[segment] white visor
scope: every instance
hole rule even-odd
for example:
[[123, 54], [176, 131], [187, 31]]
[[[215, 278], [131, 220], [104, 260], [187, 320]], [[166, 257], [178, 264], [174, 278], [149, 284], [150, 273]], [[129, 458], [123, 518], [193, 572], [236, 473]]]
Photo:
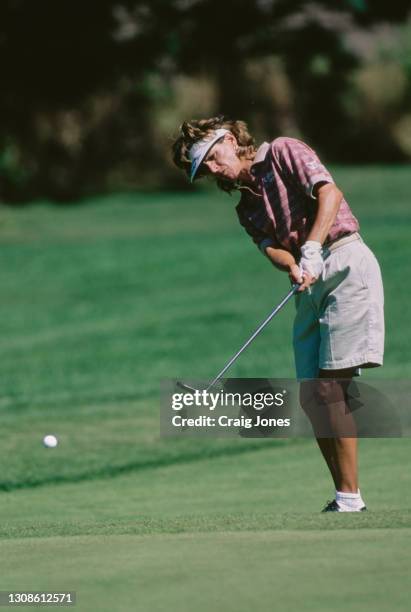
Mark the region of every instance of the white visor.
[[222, 128], [219, 128], [211, 134], [204, 138], [194, 143], [190, 149], [189, 153], [189, 157], [191, 161], [190, 181], [193, 182], [196, 174], [204, 158], [210, 149], [215, 143], [218, 140], [224, 136], [230, 130]]

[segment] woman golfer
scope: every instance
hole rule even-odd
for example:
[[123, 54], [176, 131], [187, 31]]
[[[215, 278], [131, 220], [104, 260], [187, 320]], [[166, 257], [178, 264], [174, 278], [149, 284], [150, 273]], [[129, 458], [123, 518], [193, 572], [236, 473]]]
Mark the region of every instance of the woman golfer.
[[[314, 151], [304, 143], [293, 138], [281, 137], [256, 148], [244, 121], [232, 121], [221, 117], [185, 122], [173, 147], [174, 163], [187, 173], [191, 181], [203, 176], [213, 176], [218, 186], [225, 191], [241, 190], [241, 197], [236, 209], [241, 224], [264, 255], [278, 268], [288, 273], [292, 281], [300, 285], [296, 298], [296, 314], [293, 333], [293, 343], [297, 378], [302, 381], [301, 402], [308, 415], [311, 392], [304, 389], [304, 379], [318, 379], [316, 393], [330, 410], [329, 420], [333, 423], [333, 408], [345, 403], [344, 387], [358, 369], [382, 365], [384, 344], [383, 290], [380, 271], [376, 258], [358, 234], [359, 225], [343, 195]], [[323, 511], [356, 512], [366, 509], [358, 487], [357, 440], [354, 432], [353, 437], [338, 436], [338, 429], [334, 437], [317, 437], [318, 444], [332, 476], [336, 491], [335, 499], [327, 504]]]

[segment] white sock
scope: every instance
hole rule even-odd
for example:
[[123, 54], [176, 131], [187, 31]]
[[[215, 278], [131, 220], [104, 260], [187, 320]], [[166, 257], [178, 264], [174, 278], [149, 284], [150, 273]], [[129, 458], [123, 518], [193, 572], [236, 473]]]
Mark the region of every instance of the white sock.
[[364, 502], [361, 496], [360, 490], [358, 488], [357, 493], [352, 493], [336, 491], [336, 496], [335, 498], [342, 511], [358, 511], [365, 506]]

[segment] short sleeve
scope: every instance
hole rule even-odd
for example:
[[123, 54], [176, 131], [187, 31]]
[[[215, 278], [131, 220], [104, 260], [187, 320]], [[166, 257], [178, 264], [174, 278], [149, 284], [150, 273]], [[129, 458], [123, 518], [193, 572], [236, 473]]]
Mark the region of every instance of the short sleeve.
[[288, 175], [293, 182], [308, 196], [315, 199], [313, 192], [315, 185], [321, 182], [334, 183], [332, 176], [320, 160], [316, 153], [306, 144], [296, 139], [288, 138], [278, 138], [272, 142], [272, 152], [274, 159], [282, 173]]

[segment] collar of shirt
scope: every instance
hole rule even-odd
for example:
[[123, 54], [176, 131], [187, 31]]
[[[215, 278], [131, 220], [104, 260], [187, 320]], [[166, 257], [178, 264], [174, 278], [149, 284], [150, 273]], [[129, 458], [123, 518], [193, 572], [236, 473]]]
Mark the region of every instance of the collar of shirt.
[[257, 150], [253, 163], [251, 167], [250, 172], [254, 175], [256, 174], [258, 167], [258, 165], [262, 163], [264, 161], [268, 151], [271, 145], [267, 142], [263, 142]]

